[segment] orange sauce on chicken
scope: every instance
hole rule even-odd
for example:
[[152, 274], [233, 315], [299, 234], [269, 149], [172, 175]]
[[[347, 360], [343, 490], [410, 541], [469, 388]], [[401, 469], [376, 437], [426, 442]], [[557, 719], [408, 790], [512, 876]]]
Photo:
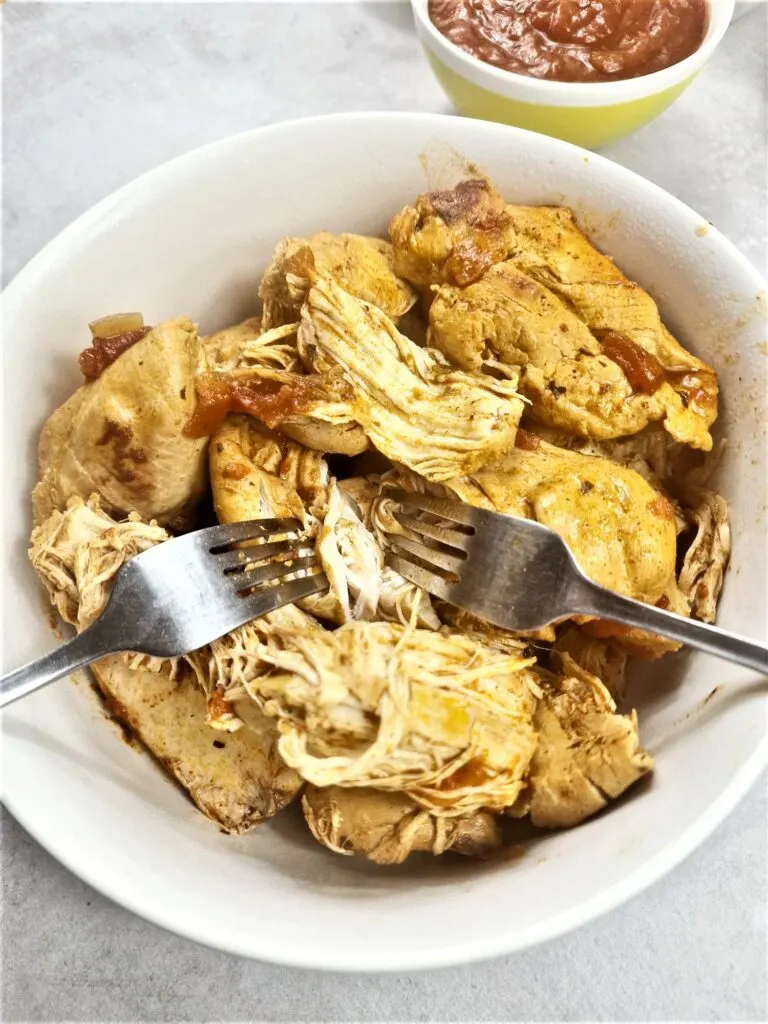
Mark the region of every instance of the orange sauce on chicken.
[[195, 381], [197, 406], [184, 427], [184, 435], [193, 438], [210, 436], [221, 424], [226, 416], [232, 412], [246, 413], [265, 423], [269, 428], [275, 428], [287, 418], [300, 412], [312, 397], [313, 389], [311, 378], [299, 378], [289, 383], [271, 379], [257, 377], [245, 379], [224, 373], [210, 372], [201, 374]]

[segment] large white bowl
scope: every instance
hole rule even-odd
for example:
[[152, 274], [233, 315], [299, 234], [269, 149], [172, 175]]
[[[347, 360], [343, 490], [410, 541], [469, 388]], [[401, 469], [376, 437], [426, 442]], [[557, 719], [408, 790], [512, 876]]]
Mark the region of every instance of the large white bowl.
[[[277, 239], [321, 229], [384, 233], [388, 218], [427, 185], [447, 184], [471, 161], [490, 174], [507, 198], [524, 203], [571, 203], [598, 242], [657, 297], [673, 331], [719, 369], [724, 389], [722, 428], [731, 441], [720, 480], [733, 510], [734, 557], [719, 616], [722, 624], [759, 638], [765, 631], [765, 344], [760, 279], [729, 242], [674, 198], [619, 166], [548, 138], [487, 123], [426, 115], [368, 114], [311, 119], [247, 133], [191, 153], [145, 176], [104, 201], [59, 236], [21, 273], [4, 295], [4, 618], [6, 666], [13, 666], [53, 645], [25, 554], [37, 433], [47, 414], [78, 385], [77, 352], [86, 343], [86, 320], [117, 309], [141, 309], [150, 323], [188, 312], [208, 331], [254, 310], [257, 280]], [[127, 747], [101, 715], [85, 683], [63, 681], [9, 709], [4, 716], [4, 800], [14, 815], [55, 856], [94, 887], [152, 921], [214, 947], [265, 960], [330, 969], [403, 969], [451, 964], [513, 951], [566, 932], [616, 905], [655, 880], [694, 848], [735, 804], [766, 761], [765, 685], [744, 671], [699, 655], [664, 661], [654, 668], [640, 705], [642, 733], [659, 766], [652, 782], [611, 811], [575, 830], [547, 836], [519, 860], [482, 865], [421, 860], [388, 870], [332, 855], [316, 844], [290, 812], [243, 839], [224, 836], [198, 814], [149, 759]]]

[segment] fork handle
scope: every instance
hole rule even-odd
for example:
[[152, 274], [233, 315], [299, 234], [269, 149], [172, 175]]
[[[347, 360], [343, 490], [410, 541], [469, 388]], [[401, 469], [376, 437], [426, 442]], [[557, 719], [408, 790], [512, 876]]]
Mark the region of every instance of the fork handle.
[[727, 659], [768, 677], [768, 646], [748, 639], [720, 628], [675, 614], [614, 593], [594, 584], [588, 584], [579, 594], [577, 602], [579, 612], [632, 626], [694, 647], [721, 658]]
[[42, 657], [4, 676], [0, 681], [0, 709], [16, 700], [110, 653], [115, 653], [114, 649], [104, 643], [102, 631], [97, 629], [96, 622], [67, 643], [58, 647]]

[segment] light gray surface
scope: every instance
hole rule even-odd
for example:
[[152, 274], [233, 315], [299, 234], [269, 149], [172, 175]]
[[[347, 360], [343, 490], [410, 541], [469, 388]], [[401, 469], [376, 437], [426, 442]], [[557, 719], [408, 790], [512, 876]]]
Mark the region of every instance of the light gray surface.
[[[765, 781], [761, 781], [712, 839], [671, 875], [627, 906], [557, 942], [504, 960], [450, 971], [376, 977], [310, 974], [238, 960], [159, 931], [98, 895], [53, 861], [7, 814], [3, 816], [2, 996], [4, 1020], [191, 1020], [765, 1020], [768, 1015], [766, 915], [768, 904]], [[4, 11], [4, 275], [7, 280], [63, 226], [113, 189], [173, 155], [236, 131], [297, 116], [354, 109], [409, 109], [448, 112], [448, 106], [418, 52], [407, 9], [400, 5], [314, 4], [183, 5], [179, 4], [7, 5]], [[735, 26], [715, 60], [692, 89], [663, 118], [607, 152], [682, 198], [725, 232], [763, 270], [766, 262], [766, 172], [765, 32], [758, 13]]]

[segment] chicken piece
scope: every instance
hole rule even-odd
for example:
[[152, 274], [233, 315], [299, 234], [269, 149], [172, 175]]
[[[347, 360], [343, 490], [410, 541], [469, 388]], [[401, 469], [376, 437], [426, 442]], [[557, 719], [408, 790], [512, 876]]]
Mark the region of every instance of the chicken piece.
[[336, 482], [332, 481], [327, 509], [317, 537], [316, 550], [331, 585], [328, 595], [314, 595], [310, 609], [316, 615], [340, 624], [356, 619], [368, 620], [376, 617], [380, 599], [383, 556], [373, 535], [364, 525], [354, 506]]
[[284, 764], [277, 751], [277, 732], [272, 722], [248, 699], [233, 703], [233, 711], [245, 725], [236, 732], [218, 736], [206, 723], [206, 697], [190, 675], [174, 676], [167, 661], [159, 671], [132, 668], [123, 656], [111, 656], [96, 663], [91, 669], [113, 715], [128, 726], [171, 776], [179, 782], [202, 812], [228, 833], [246, 833], [294, 800], [302, 784], [298, 775]]
[[416, 302], [416, 295], [407, 283], [396, 276], [391, 244], [383, 240], [354, 234], [335, 235], [320, 231], [307, 239], [286, 238], [278, 245], [260, 286], [259, 293], [264, 305], [264, 326], [270, 328], [297, 321], [314, 273], [332, 278], [349, 293], [377, 307], [394, 321], [404, 315]]
[[480, 278], [491, 266], [506, 259], [515, 248], [515, 234], [511, 218], [502, 199], [486, 180], [472, 179], [461, 182], [451, 190], [428, 192], [418, 197], [414, 206], [408, 206], [393, 218], [390, 227], [395, 269], [398, 274], [420, 288], [425, 289], [434, 284], [452, 284], [464, 286]]
[[322, 455], [265, 428], [250, 416], [230, 415], [212, 438], [210, 449], [210, 475], [216, 513], [220, 523], [275, 517], [296, 517], [302, 522], [313, 543], [331, 586], [327, 593], [314, 595], [299, 602], [299, 606], [311, 614], [338, 624], [354, 618], [373, 618], [378, 606], [383, 559], [376, 541], [329, 475], [327, 465]]
[[224, 524], [254, 519], [277, 517], [295, 517], [309, 526], [308, 516], [315, 520], [324, 517], [329, 497], [329, 479], [327, 465], [322, 455], [267, 429], [252, 417], [244, 415], [229, 415], [211, 439], [209, 451], [210, 477], [215, 510], [220, 523]]
[[537, 690], [528, 659], [495, 651], [459, 634], [444, 634], [386, 623], [351, 622], [332, 632], [286, 628], [269, 636], [258, 652], [259, 661], [272, 667], [271, 673], [259, 673], [246, 689], [265, 711], [280, 718], [280, 755], [307, 781], [319, 786], [371, 786], [383, 790], [401, 790], [431, 812], [451, 816], [483, 809], [500, 810], [516, 801], [537, 741], [531, 724]]
[[562, 208], [510, 206], [506, 208], [516, 233], [517, 245], [512, 258], [519, 269], [562, 299], [600, 341], [603, 353], [620, 365], [636, 392], [654, 395], [665, 410], [664, 428], [678, 441], [706, 451], [712, 448], [712, 440], [708, 430], [718, 415], [718, 386], [715, 371], [685, 350], [664, 327], [656, 303], [639, 285], [627, 279], [610, 258], [601, 253], [578, 227], [571, 211]]
[[312, 416], [331, 419], [343, 408], [345, 417], [361, 426], [374, 446], [390, 460], [404, 465], [430, 480], [443, 481], [478, 469], [496, 459], [512, 446], [523, 405], [516, 391], [514, 379], [502, 380], [452, 369], [436, 354], [415, 345], [397, 331], [390, 320], [379, 310], [356, 299], [328, 279], [316, 279], [303, 310], [298, 346], [306, 363], [325, 380], [328, 390], [335, 382], [337, 401], [325, 412], [315, 404]]
[[572, 827], [600, 810], [653, 768], [652, 757], [640, 747], [635, 711], [625, 716], [618, 714], [610, 694], [597, 677], [582, 669], [566, 653], [560, 656], [560, 675], [540, 674], [542, 697], [537, 706], [534, 719], [538, 735], [538, 743], [532, 759], [526, 787], [512, 814], [517, 817], [528, 815], [535, 826], [543, 828]]
[[682, 398], [662, 377], [638, 390], [631, 371], [614, 361], [610, 345], [604, 346], [560, 297], [520, 269], [514, 260], [493, 266], [480, 280], [463, 289], [443, 285], [437, 292], [430, 309], [429, 343], [444, 353], [452, 363], [466, 370], [480, 371], [500, 366], [519, 368], [519, 391], [532, 402], [532, 417], [542, 423], [586, 437], [613, 438], [635, 434], [654, 421], [677, 422], [681, 414]]
[[[403, 577], [392, 568], [382, 564], [379, 581], [378, 602], [375, 618], [407, 625], [413, 621], [417, 627], [436, 630], [440, 628], [441, 622], [435, 611], [429, 594]], [[376, 538], [371, 516], [374, 501], [379, 491], [379, 477], [354, 477], [340, 481], [339, 486], [352, 504], [365, 528]]]
[[387, 793], [366, 788], [318, 787], [306, 786], [302, 798], [302, 807], [309, 828], [316, 840], [336, 853], [347, 855], [361, 855], [378, 864], [387, 865], [400, 864], [412, 853], [425, 852], [437, 856], [449, 851], [471, 857], [487, 857], [501, 847], [501, 833], [497, 821], [491, 814], [481, 811], [465, 816], [449, 818], [434, 816], [401, 793]]
[[297, 322], [263, 332], [261, 318], [251, 318], [203, 338], [202, 343], [208, 368], [225, 373], [236, 369], [263, 367], [285, 370], [291, 372], [301, 372], [302, 368], [296, 345]]
[[679, 588], [687, 599], [693, 616], [705, 622], [715, 622], [717, 602], [722, 587], [724, 574], [730, 557], [731, 541], [728, 507], [724, 499], [712, 491], [705, 490], [700, 493], [697, 507], [685, 510], [685, 514], [696, 530], [696, 534], [686, 554], [678, 581]]
[[[123, 655], [105, 658], [90, 667], [113, 714], [132, 729], [144, 745], [181, 784], [204, 813], [229, 832], [246, 832], [290, 801], [301, 786], [298, 776], [282, 762], [277, 752], [277, 733], [274, 724], [247, 699], [231, 706], [220, 698], [218, 703], [230, 720], [245, 727], [222, 741], [206, 722], [213, 723], [205, 692], [196, 683], [185, 659], [160, 659], [137, 655]], [[158, 525], [143, 523], [135, 513], [127, 521], [115, 522], [101, 508], [97, 495], [84, 502], [80, 497], [71, 498], [64, 513], [56, 511], [32, 532], [30, 558], [50, 598], [64, 620], [83, 630], [100, 614], [107, 601], [114, 576], [126, 560], [169, 537]]]
[[534, 450], [514, 449], [505, 459], [502, 469], [484, 471], [448, 483], [448, 488], [467, 503], [507, 514], [536, 520], [556, 531], [565, 539], [582, 570], [596, 582], [616, 592], [653, 605], [674, 581], [676, 557], [676, 527], [674, 511], [668, 500], [633, 471], [604, 460], [553, 447], [526, 433], [520, 439]]
[[194, 377], [203, 365], [203, 355], [194, 325], [184, 317], [157, 326], [125, 351], [94, 380], [83, 385], [48, 420], [40, 437], [39, 454], [41, 480], [33, 491], [35, 521], [40, 523], [55, 509], [63, 510], [69, 497], [99, 494], [105, 507], [115, 512], [138, 512], [145, 520], [155, 519], [162, 525], [180, 525], [205, 490], [205, 438], [190, 439], [182, 431], [195, 403]]
[[561, 655], [566, 654], [583, 670], [601, 681], [616, 702], [620, 702], [623, 698], [626, 681], [625, 676], [628, 658], [626, 650], [616, 638], [599, 639], [590, 635], [582, 627], [568, 623], [558, 636], [553, 647], [554, 660], [559, 667], [562, 661]]
[[357, 423], [351, 422], [330, 423], [307, 416], [293, 416], [281, 423], [280, 427], [282, 432], [292, 439], [306, 447], [328, 454], [340, 454], [352, 457], [360, 454], [368, 449], [369, 443], [364, 430]]

